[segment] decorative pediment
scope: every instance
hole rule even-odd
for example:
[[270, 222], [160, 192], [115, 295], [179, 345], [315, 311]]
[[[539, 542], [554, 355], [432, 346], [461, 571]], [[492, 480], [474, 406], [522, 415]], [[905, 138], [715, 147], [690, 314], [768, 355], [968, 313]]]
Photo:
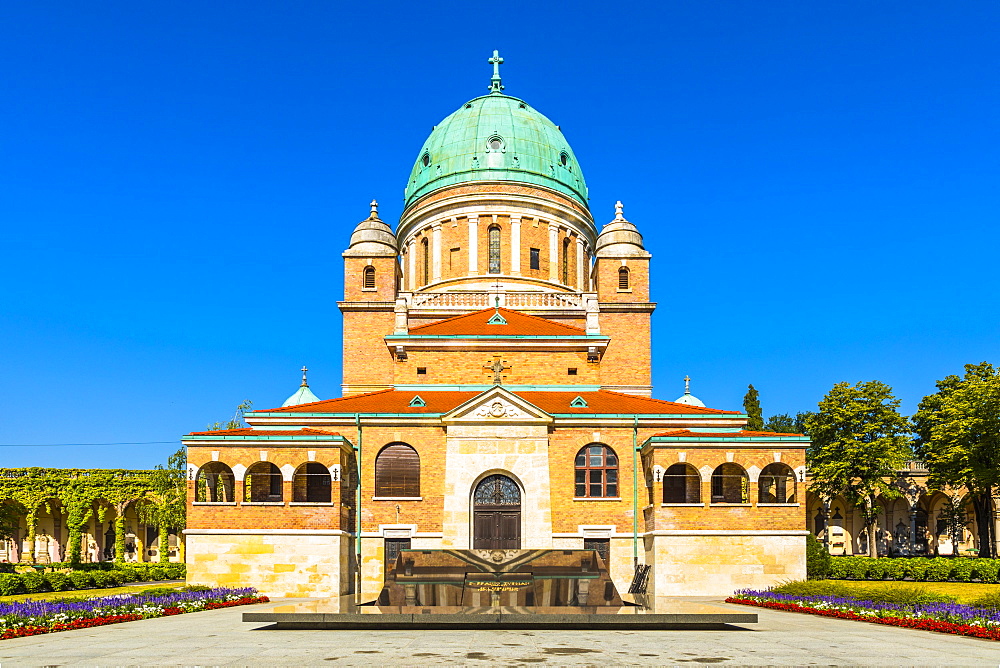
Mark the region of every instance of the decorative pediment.
[[551, 423], [553, 419], [548, 413], [499, 385], [487, 390], [452, 410], [441, 418], [444, 423], [462, 422], [470, 423], [514, 422], [519, 423]]

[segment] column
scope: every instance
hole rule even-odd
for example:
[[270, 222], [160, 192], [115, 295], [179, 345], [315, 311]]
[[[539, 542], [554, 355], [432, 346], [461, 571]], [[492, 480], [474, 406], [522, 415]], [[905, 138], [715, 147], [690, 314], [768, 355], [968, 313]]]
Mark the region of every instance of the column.
[[553, 282], [558, 282], [559, 276], [558, 238], [558, 226], [554, 224], [550, 223], [548, 227], [549, 231], [549, 280]]
[[441, 223], [432, 226], [432, 280], [436, 282], [441, 280], [442, 276], [442, 245], [441, 241], [442, 229]]
[[576, 289], [581, 292], [585, 292], [586, 291], [584, 266], [585, 250], [583, 239], [581, 236], [577, 236], [576, 241], [576, 247], [577, 263], [576, 272], [577, 276], [576, 283]]
[[407, 255], [408, 259], [407, 264], [408, 273], [407, 286], [408, 290], [412, 292], [416, 289], [416, 250], [416, 243], [415, 239], [411, 237], [407, 244]]
[[469, 232], [468, 245], [468, 273], [471, 275], [479, 275], [478, 262], [478, 217], [474, 216], [470, 216], [468, 220], [468, 228]]
[[511, 224], [510, 241], [510, 271], [512, 275], [520, 275], [520, 249], [520, 238], [521, 218], [513, 215], [510, 220]]

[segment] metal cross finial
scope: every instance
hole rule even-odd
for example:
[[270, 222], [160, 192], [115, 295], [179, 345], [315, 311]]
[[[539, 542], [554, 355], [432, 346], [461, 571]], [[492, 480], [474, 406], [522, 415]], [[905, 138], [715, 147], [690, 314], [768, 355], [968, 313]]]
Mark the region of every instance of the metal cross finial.
[[623, 215], [623, 204], [620, 200], [615, 203], [615, 221], [624, 221], [625, 219]]
[[307, 367], [303, 366], [301, 370], [302, 372], [302, 379], [301, 386], [308, 386], [307, 379], [307, 375], [306, 375], [308, 370]]
[[510, 366], [501, 361], [499, 355], [495, 355], [492, 364], [484, 365], [483, 369], [494, 374], [493, 383], [495, 385], [502, 385], [502, 372], [506, 370], [511, 370]]
[[371, 209], [370, 214], [371, 219], [378, 219], [378, 205], [377, 200], [373, 199], [370, 204]]
[[690, 378], [687, 374], [684, 379], [685, 383], [685, 394], [690, 394]]
[[504, 59], [498, 55], [498, 50], [494, 50], [492, 58], [488, 59], [488, 63], [493, 64], [493, 73], [489, 89], [491, 93], [500, 93], [504, 88], [501, 82], [501, 79], [499, 71], [499, 65], [503, 63]]

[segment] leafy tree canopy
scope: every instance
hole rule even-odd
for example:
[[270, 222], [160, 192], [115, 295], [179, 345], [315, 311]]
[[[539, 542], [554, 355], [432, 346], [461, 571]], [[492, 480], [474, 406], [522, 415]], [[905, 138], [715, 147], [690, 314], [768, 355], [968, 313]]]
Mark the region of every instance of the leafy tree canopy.
[[994, 552], [993, 517], [993, 496], [1000, 485], [1000, 372], [987, 362], [965, 365], [965, 376], [950, 375], [937, 383], [937, 393], [923, 397], [913, 421], [917, 435], [916, 452], [927, 464], [932, 485], [940, 488], [965, 486], [971, 493], [979, 530], [980, 556], [992, 556]]
[[217, 431], [222, 430], [246, 428], [247, 426], [243, 419], [245, 412], [252, 410], [252, 401], [248, 399], [238, 405], [232, 417], [227, 422], [216, 422], [206, 426], [206, 431]]
[[748, 421], [745, 428], [750, 431], [762, 431], [764, 426], [761, 407], [759, 399], [759, 394], [752, 384], [750, 384], [743, 400], [744, 411], [748, 416]]
[[891, 482], [909, 455], [909, 422], [898, 411], [900, 401], [894, 397], [889, 386], [879, 381], [867, 381], [851, 385], [845, 382], [836, 384], [819, 404], [819, 411], [808, 420], [807, 427], [813, 443], [807, 454], [807, 461], [813, 481], [810, 489], [828, 498], [841, 495], [859, 510], [869, 531], [869, 550], [873, 557], [876, 553], [875, 524], [879, 510], [876, 497], [897, 498], [900, 494]]
[[770, 416], [764, 425], [764, 431], [768, 431], [780, 433], [791, 433], [804, 434], [808, 435], [807, 422], [816, 413], [805, 411], [807, 412], [798, 412], [794, 417], [787, 413]]

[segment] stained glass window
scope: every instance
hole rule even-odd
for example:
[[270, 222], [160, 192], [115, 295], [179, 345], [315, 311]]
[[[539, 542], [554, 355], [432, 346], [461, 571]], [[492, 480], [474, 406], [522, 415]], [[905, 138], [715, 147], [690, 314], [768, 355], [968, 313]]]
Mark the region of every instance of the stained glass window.
[[518, 506], [521, 502], [520, 490], [515, 482], [509, 477], [499, 474], [493, 474], [483, 479], [477, 486], [474, 493], [474, 501], [475, 505], [506, 506]]

